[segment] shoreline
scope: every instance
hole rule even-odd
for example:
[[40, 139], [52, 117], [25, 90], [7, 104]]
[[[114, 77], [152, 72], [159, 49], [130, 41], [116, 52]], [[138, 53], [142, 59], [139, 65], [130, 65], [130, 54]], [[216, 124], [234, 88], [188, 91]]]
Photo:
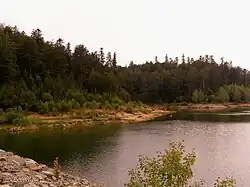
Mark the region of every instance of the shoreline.
[[56, 115], [52, 115], [46, 114], [43, 115], [35, 113], [31, 113], [26, 117], [33, 119], [38, 119], [42, 124], [26, 125], [14, 125], [12, 124], [0, 125], [0, 133], [9, 132], [14, 133], [19, 132], [32, 131], [36, 131], [42, 129], [68, 129], [76, 127], [84, 128], [89, 127], [96, 125], [115, 124], [134, 124], [144, 122], [151, 121], [158, 117], [170, 115], [176, 112], [186, 112], [184, 111], [193, 112], [225, 112], [223, 111], [250, 109], [250, 103], [227, 103], [223, 104], [219, 103], [203, 103], [179, 103], [178, 104], [158, 105], [150, 106], [134, 109], [136, 111], [132, 111], [125, 109], [121, 110], [111, 109], [91, 109], [85, 108], [75, 109], [70, 112], [64, 113], [60, 113]]
[[54, 186], [63, 187], [94, 187], [98, 185], [90, 182], [86, 179], [71, 175], [60, 171], [60, 166], [54, 166], [54, 168], [50, 168], [44, 164], [40, 164], [33, 160], [28, 158], [23, 158], [11, 152], [6, 152], [0, 149], [0, 186], [5, 187], [19, 186], [30, 187], [56, 187]]
[[12, 133], [18, 132], [33, 131], [43, 129], [50, 129], [57, 128], [68, 129], [76, 127], [90, 127], [94, 125], [117, 124], [115, 123], [124, 124], [134, 124], [142, 122], [146, 122], [158, 117], [172, 114], [175, 111], [169, 111], [162, 107], [147, 107], [145, 108], [136, 110], [136, 111], [119, 110], [105, 109], [88, 109], [84, 108], [72, 110], [71, 112], [65, 113], [60, 113], [57, 115], [43, 115], [35, 113], [32, 113], [27, 116], [27, 118], [35, 119], [39, 119], [42, 123], [41, 124], [27, 125], [26, 126], [22, 125], [16, 125], [8, 124], [0, 127], [0, 132], [14, 132]]
[[241, 110], [246, 109], [250, 109], [250, 103], [223, 103], [225, 104], [219, 103], [186, 103], [184, 104], [171, 104], [166, 106], [166, 107], [168, 110], [181, 111], [200, 112], [220, 112], [234, 110], [238, 109]]

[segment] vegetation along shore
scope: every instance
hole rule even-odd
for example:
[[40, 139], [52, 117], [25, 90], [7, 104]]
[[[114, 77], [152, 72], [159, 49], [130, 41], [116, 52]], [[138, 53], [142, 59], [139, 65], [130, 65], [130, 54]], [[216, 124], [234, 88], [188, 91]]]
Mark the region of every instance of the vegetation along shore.
[[[196, 59], [183, 54], [181, 58], [171, 58], [166, 54], [164, 62], [160, 62], [156, 56], [154, 62], [150, 61], [138, 65], [131, 62], [125, 66], [120, 66], [115, 52], [109, 52], [105, 53], [103, 48], [97, 51], [90, 52], [85, 45], [79, 44], [73, 50], [70, 43], [65, 43], [61, 37], [55, 41], [45, 41], [41, 29], [34, 29], [30, 36], [16, 27], [1, 25], [0, 30], [0, 110], [0, 124], [17, 124], [16, 129], [36, 129], [40, 125], [61, 126], [70, 127], [75, 123], [82, 123], [87, 124], [98, 121], [98, 123], [115, 121], [124, 122], [137, 122], [149, 120], [160, 115], [165, 115], [179, 109], [189, 109], [203, 111], [212, 111], [235, 107], [248, 106], [248, 104], [226, 104], [230, 103], [246, 103], [250, 101], [250, 73], [245, 69], [233, 66], [232, 62], [221, 58], [221, 62], [215, 62], [213, 55], [204, 55]], [[12, 126], [1, 125], [1, 129], [13, 129]], [[178, 103], [177, 107], [170, 103]]]

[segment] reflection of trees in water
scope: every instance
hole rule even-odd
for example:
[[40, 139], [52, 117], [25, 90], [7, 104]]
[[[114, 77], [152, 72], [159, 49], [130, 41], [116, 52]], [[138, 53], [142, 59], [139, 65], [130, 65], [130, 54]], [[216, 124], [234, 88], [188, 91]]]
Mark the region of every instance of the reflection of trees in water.
[[[37, 161], [46, 164], [51, 165], [54, 159], [58, 156], [60, 160], [64, 161], [69, 159], [77, 153], [82, 156], [87, 158], [89, 154], [97, 154], [101, 152], [108, 147], [112, 145], [114, 138], [118, 137], [120, 126], [118, 125], [105, 125], [88, 128], [76, 129], [67, 131], [63, 130], [45, 131], [31, 132], [27, 133], [13, 134], [2, 134], [0, 137], [0, 148], [7, 150], [12, 151], [24, 157], [28, 157], [32, 158]], [[112, 139], [109, 138], [112, 137]]]
[[167, 116], [164, 118], [163, 117], [158, 119], [159, 120], [164, 120], [162, 119], [169, 120], [183, 120], [198, 121], [202, 121], [221, 122], [245, 122], [250, 121], [250, 117], [249, 113], [245, 112], [246, 113], [220, 113], [222, 114], [216, 113], [195, 113], [183, 112], [180, 112], [173, 114], [171, 117]]

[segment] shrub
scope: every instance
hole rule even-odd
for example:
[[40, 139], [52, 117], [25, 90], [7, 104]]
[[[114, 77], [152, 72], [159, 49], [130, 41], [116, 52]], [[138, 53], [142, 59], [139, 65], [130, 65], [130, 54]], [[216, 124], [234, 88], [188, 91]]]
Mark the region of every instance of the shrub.
[[205, 97], [204, 93], [200, 90], [195, 90], [192, 95], [192, 101], [196, 103], [203, 102], [205, 101]]
[[56, 106], [57, 111], [61, 111], [62, 109], [61, 101], [59, 101], [55, 103], [55, 108]]
[[112, 109], [113, 108], [112, 104], [111, 104], [107, 101], [105, 101], [103, 105], [104, 108]]
[[113, 97], [111, 100], [111, 103], [114, 104], [122, 105], [124, 103], [121, 99], [116, 96], [117, 97]]
[[72, 102], [70, 101], [62, 100], [61, 103], [61, 111], [66, 112], [68, 112], [72, 110]]
[[5, 115], [6, 121], [7, 123], [16, 124], [16, 122], [17, 122], [22, 119], [23, 119], [23, 118], [25, 114], [23, 110], [22, 111], [21, 107], [16, 107], [18, 108], [10, 108], [6, 110]]
[[214, 99], [216, 102], [220, 102], [224, 103], [229, 102], [230, 98], [230, 97], [227, 91], [224, 87], [220, 87], [215, 97], [214, 98]]
[[70, 102], [72, 103], [72, 108], [77, 108], [75, 109], [80, 108], [80, 106], [79, 102], [74, 99], [73, 98]]
[[86, 100], [82, 92], [81, 92], [77, 90], [68, 90], [66, 94], [66, 97], [69, 101], [70, 100], [74, 99], [75, 100], [82, 106], [85, 102]]
[[23, 125], [28, 125], [37, 124], [41, 124], [42, 122], [41, 120], [36, 118], [31, 118], [27, 117], [23, 116], [25, 117], [19, 118], [14, 119], [12, 123], [14, 124]]
[[[192, 167], [195, 163], [196, 155], [194, 151], [190, 152], [191, 153], [186, 153], [185, 148], [181, 142], [171, 143], [169, 148], [164, 153], [158, 152], [158, 154], [155, 158], [151, 158], [146, 156], [140, 155], [138, 164], [136, 168], [129, 171], [130, 181], [124, 186], [131, 187], [144, 187], [148, 186], [157, 187], [199, 187], [203, 186], [203, 181], [196, 181], [193, 185], [189, 185], [191, 178], [192, 180], [193, 174]], [[218, 187], [235, 187], [236, 183], [234, 179], [228, 178], [221, 180], [218, 178], [213, 186]]]
[[37, 101], [36, 108], [38, 113], [43, 114], [49, 113], [50, 109], [49, 111], [49, 103], [47, 102], [39, 101], [38, 103]]
[[93, 101], [89, 101], [85, 103], [85, 107], [89, 108], [96, 109], [100, 107], [100, 103], [99, 103], [94, 100]]
[[53, 98], [51, 94], [49, 93], [43, 93], [42, 96], [42, 101], [49, 101], [53, 100]]

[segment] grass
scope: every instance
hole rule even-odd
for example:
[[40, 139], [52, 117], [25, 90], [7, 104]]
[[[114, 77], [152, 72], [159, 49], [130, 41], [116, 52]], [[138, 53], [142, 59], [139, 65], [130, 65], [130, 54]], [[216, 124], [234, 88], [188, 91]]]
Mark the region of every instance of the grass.
[[5, 111], [5, 113], [2, 109], [0, 112], [0, 122], [2, 123], [11, 124], [22, 125], [26, 125], [41, 124], [42, 122], [43, 121], [37, 118], [33, 118], [29, 117], [28, 118], [26, 112], [24, 111], [19, 107], [17, 108], [11, 108]]

